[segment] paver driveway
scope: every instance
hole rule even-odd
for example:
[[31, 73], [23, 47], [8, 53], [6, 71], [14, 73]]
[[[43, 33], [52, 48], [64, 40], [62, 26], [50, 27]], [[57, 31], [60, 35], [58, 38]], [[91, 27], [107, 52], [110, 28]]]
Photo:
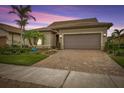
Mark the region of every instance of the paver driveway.
[[113, 75], [119, 75], [124, 76], [124, 69], [121, 67], [108, 56], [105, 52], [97, 50], [60, 50], [59, 52], [53, 55], [52, 55], [46, 59], [33, 65], [34, 66], [41, 67], [45, 67], [58, 69], [62, 69], [78, 71], [94, 73], [108, 74]]

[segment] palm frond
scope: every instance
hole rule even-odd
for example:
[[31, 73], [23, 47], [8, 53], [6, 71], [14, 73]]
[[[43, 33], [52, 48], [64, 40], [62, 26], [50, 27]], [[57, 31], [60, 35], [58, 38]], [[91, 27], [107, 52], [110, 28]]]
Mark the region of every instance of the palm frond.
[[18, 14], [14, 11], [10, 11], [7, 13], [12, 14]]
[[34, 16], [30, 15], [29, 14], [29, 18], [34, 19], [32, 20], [36, 21], [36, 18]]
[[14, 10], [18, 7], [14, 5], [11, 5], [11, 8]]
[[32, 19], [36, 21], [36, 18], [34, 17], [29, 13], [33, 12], [31, 10], [31, 6], [30, 5], [26, 6], [20, 5], [21, 6], [17, 5], [13, 5], [11, 6], [12, 10], [8, 13], [12, 14], [12, 13], [17, 15], [19, 19], [20, 20], [15, 20], [17, 24], [21, 27], [25, 28], [26, 25], [29, 24], [28, 21], [30, 19]]
[[120, 31], [117, 29], [115, 29], [114, 32], [115, 33], [119, 36], [120, 35]]
[[119, 30], [117, 29], [115, 29], [114, 32], [119, 32]]
[[124, 30], [124, 29], [121, 29], [120, 32], [121, 34]]
[[32, 12], [30, 4], [29, 6], [28, 4], [25, 8], [26, 11], [31, 12]]
[[12, 7], [11, 5], [12, 9], [18, 13], [20, 13], [20, 8], [16, 5], [12, 5]]
[[116, 33], [114, 31], [112, 34], [112, 38], [116, 37]]

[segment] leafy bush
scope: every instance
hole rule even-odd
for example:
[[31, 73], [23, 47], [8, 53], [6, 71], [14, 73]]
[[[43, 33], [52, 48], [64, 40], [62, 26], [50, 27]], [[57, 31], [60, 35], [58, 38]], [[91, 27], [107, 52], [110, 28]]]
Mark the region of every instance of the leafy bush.
[[24, 53], [28, 53], [32, 50], [29, 48], [15, 48], [10, 47], [6, 48], [0, 48], [0, 54], [5, 55], [18, 55]]
[[110, 53], [112, 53], [114, 48], [113, 44], [111, 42], [107, 42], [106, 41], [104, 50]]
[[116, 56], [124, 56], [124, 44], [121, 44], [119, 48], [119, 45], [111, 42], [107, 42], [106, 41], [104, 50], [111, 54], [115, 55]]
[[9, 47], [16, 48], [20, 48], [20, 46], [18, 45], [12, 45]]
[[120, 44], [120, 49], [124, 49], [124, 44]]
[[120, 47], [119, 49], [118, 44], [115, 44], [111, 42], [106, 42], [105, 45], [105, 49], [103, 49], [109, 53], [113, 53], [115, 55], [119, 55], [120, 52], [119, 51]]
[[19, 52], [24, 53], [28, 53], [32, 50], [29, 48], [23, 48], [19, 50], [21, 51]]
[[29, 48], [29, 46], [28, 45], [24, 45], [21, 47], [25, 48]]

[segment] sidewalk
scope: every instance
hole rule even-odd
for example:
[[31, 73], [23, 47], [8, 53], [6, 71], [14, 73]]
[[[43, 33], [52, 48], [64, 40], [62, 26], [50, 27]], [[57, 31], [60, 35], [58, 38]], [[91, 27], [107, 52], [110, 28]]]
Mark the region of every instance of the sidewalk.
[[101, 74], [94, 74], [81, 72], [71, 71], [55, 69], [33, 67], [21, 66], [12, 65], [4, 64], [0, 64], [0, 77], [13, 80], [17, 80], [17, 81], [30, 83], [42, 85], [50, 87], [55, 87], [60, 88], [58, 87], [71, 88], [89, 88], [87, 87], [94, 88], [100, 88], [98, 87], [105, 88], [109, 88], [120, 87], [124, 88], [124, 77], [118, 76], [107, 75]]

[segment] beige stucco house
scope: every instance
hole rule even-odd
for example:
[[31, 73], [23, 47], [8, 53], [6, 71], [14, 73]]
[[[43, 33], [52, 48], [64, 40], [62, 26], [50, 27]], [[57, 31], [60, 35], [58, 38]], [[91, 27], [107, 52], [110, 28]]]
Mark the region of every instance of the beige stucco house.
[[113, 25], [112, 23], [100, 22], [95, 18], [90, 18], [86, 19], [74, 20], [65, 21], [61, 21], [55, 22], [51, 24], [48, 27], [44, 28], [39, 28], [34, 30], [41, 31], [43, 34], [44, 32], [45, 40], [44, 44], [40, 43], [42, 40], [37, 41], [39, 42], [38, 46], [41, 47], [53, 48], [60, 47], [60, 49], [96, 49], [103, 50], [105, 45], [105, 43], [107, 39], [107, 30]]
[[7, 45], [12, 45], [12, 43], [15, 44], [19, 44], [20, 42], [20, 29], [17, 28], [12, 26], [0, 23], [0, 47], [3, 47]]
[[[39, 39], [37, 45], [38, 43], [38, 48], [52, 48], [69, 49], [94, 49], [103, 50], [105, 45], [105, 43], [107, 39], [107, 30], [113, 25], [112, 23], [100, 22], [95, 18], [87, 18], [89, 19], [72, 20], [66, 21], [62, 21], [54, 22], [48, 26], [44, 28], [33, 29], [36, 31], [38, 31], [44, 34], [44, 41], [41, 39]], [[5, 40], [8, 45], [12, 44], [12, 37], [14, 41], [14, 42], [19, 43], [20, 41], [20, 32], [18, 28], [13, 27], [6, 25], [5, 24], [5, 28], [1, 23], [0, 26], [1, 24], [0, 30], [0, 34], [2, 38], [0, 41], [5, 42]], [[5, 39], [5, 37], [8, 39], [3, 40], [3, 36]], [[29, 45], [28, 41], [26, 44]]]

